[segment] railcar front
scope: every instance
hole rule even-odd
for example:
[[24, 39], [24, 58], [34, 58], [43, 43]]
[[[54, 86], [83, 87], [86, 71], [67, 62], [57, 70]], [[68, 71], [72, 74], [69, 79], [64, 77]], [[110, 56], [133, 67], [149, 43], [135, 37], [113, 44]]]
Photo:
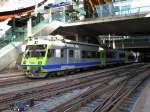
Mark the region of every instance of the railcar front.
[[44, 77], [47, 75], [47, 71], [43, 69], [42, 70], [42, 66], [44, 66], [47, 60], [48, 49], [52, 46], [46, 43], [42, 43], [40, 44], [36, 43], [36, 41], [33, 42], [35, 43], [31, 43], [26, 46], [26, 49], [23, 56], [21, 64], [24, 72], [27, 77], [39, 78]]

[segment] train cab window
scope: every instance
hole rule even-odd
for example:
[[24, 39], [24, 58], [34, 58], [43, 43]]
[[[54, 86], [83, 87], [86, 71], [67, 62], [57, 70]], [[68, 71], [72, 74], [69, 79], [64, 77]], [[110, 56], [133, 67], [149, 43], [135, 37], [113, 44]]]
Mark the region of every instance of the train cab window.
[[69, 50], [69, 57], [74, 57], [74, 51], [73, 50]]
[[43, 44], [45, 45], [36, 45], [36, 49], [40, 49], [41, 50], [46, 49], [47, 45]]
[[125, 53], [120, 53], [119, 56], [121, 58], [125, 58]]
[[30, 50], [45, 50], [47, 46], [48, 45], [43, 44], [45, 45], [27, 45], [26, 47], [26, 51], [27, 49]]
[[45, 57], [45, 51], [40, 51], [40, 55], [41, 57]]
[[53, 57], [54, 55], [54, 49], [49, 49], [48, 52], [48, 57]]
[[25, 57], [45, 57], [45, 51], [36, 51], [30, 50], [26, 52]]
[[30, 57], [30, 51], [29, 51], [25, 53], [25, 57], [27, 58]]

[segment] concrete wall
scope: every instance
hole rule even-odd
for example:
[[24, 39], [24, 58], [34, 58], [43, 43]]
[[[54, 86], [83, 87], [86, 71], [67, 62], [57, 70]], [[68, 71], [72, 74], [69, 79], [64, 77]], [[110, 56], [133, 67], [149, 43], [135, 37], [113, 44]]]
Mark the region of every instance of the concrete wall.
[[1, 49], [0, 50], [0, 73], [2, 70], [15, 69], [17, 68], [16, 63], [19, 55], [21, 54], [21, 50], [22, 42], [14, 42], [16, 43], [12, 43], [8, 45]]

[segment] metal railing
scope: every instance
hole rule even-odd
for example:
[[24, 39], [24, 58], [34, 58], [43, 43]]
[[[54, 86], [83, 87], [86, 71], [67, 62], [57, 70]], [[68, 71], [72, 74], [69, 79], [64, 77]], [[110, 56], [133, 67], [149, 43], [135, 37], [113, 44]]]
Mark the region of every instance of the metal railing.
[[[115, 43], [116, 48], [150, 48], [150, 39], [126, 39], [122, 40], [116, 40]], [[111, 48], [113, 45], [113, 41], [109, 42], [107, 41], [106, 45], [107, 43], [108, 47], [110, 43]]]
[[[102, 17], [100, 18], [106, 17], [123, 16], [137, 15], [144, 14], [142, 13], [149, 14], [150, 12], [150, 3], [149, 3], [146, 5], [140, 6], [136, 6], [136, 3], [134, 3], [138, 1], [125, 1], [123, 2], [116, 2], [112, 4], [108, 4], [100, 5], [95, 6], [95, 11], [94, 9], [93, 16], [90, 18], [97, 18]], [[66, 8], [63, 8], [63, 10], [52, 14], [52, 20], [56, 20], [64, 22], [73, 22], [82, 20], [80, 18], [81, 16], [85, 16], [86, 14], [83, 8], [80, 8], [76, 6], [74, 7], [74, 11], [68, 13], [68, 11], [64, 10]]]
[[[0, 49], [12, 42], [19, 42], [24, 41], [27, 37], [27, 25], [21, 27], [17, 27], [14, 29], [12, 28], [5, 32], [5, 36], [4, 34], [0, 39]], [[44, 26], [48, 23], [48, 19], [45, 19], [39, 22], [33, 21], [32, 33], [35, 34], [40, 31], [43, 27], [46, 27]]]
[[[95, 6], [95, 10], [92, 18], [98, 18], [118, 16], [129, 16], [134, 14], [139, 15], [143, 13], [145, 13], [149, 14], [150, 12], [150, 5], [146, 6], [137, 7], [133, 7], [131, 6], [131, 2], [119, 2], [112, 4], [108, 4]], [[49, 17], [45, 19], [40, 21], [40, 22], [33, 21], [34, 27], [33, 25], [32, 32], [33, 34], [38, 33], [45, 25], [49, 23], [49, 19], [50, 21], [57, 20], [63, 22], [72, 22], [79, 21], [82, 19], [79, 17], [84, 16], [85, 16], [85, 12], [83, 8], [75, 7], [75, 9], [76, 11], [69, 12], [65, 10], [65, 6], [63, 10], [51, 13]], [[18, 41], [23, 41], [26, 37], [27, 39], [27, 26], [25, 26], [23, 27], [17, 28], [9, 30], [4, 36], [5, 37], [0, 38], [0, 49], [11, 42]], [[82, 20], [83, 22], [83, 19]]]
[[128, 7], [125, 8], [125, 6], [117, 6], [116, 4], [116, 6], [112, 4], [106, 4], [104, 5], [96, 6], [96, 8], [95, 12], [97, 15], [97, 17], [102, 17], [117, 16], [124, 16], [128, 15], [129, 16], [134, 14], [139, 15], [143, 13], [149, 13], [150, 11], [150, 4], [149, 6], [137, 7], [134, 8]]
[[[150, 4], [145, 5], [140, 7], [141, 6], [136, 6], [135, 3], [136, 2], [138, 1], [126, 1], [122, 2], [117, 2], [112, 4], [108, 4], [100, 5], [95, 6], [95, 9], [93, 13], [93, 16], [89, 18], [98, 18], [96, 17], [100, 18], [107, 17], [122, 16], [139, 15], [145, 13], [145, 14], [149, 14], [150, 12]], [[65, 7], [61, 10], [58, 12], [53, 13], [51, 14], [52, 18], [52, 20], [57, 20], [63, 22], [72, 22], [79, 21], [81, 20], [81, 16], [85, 16], [86, 14], [86, 13], [83, 8], [80, 8], [76, 6], [74, 7], [74, 11], [68, 13], [68, 11], [63, 9], [65, 9]], [[134, 2], [134, 6], [133, 4]], [[87, 19], [89, 19], [88, 17]], [[83, 19], [82, 20], [83, 22]]]

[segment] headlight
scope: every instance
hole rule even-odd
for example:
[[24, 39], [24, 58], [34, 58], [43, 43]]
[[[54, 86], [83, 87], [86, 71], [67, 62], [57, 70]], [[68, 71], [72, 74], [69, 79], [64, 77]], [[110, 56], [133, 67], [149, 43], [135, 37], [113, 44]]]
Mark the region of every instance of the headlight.
[[41, 65], [42, 63], [42, 61], [40, 61], [37, 63]]

